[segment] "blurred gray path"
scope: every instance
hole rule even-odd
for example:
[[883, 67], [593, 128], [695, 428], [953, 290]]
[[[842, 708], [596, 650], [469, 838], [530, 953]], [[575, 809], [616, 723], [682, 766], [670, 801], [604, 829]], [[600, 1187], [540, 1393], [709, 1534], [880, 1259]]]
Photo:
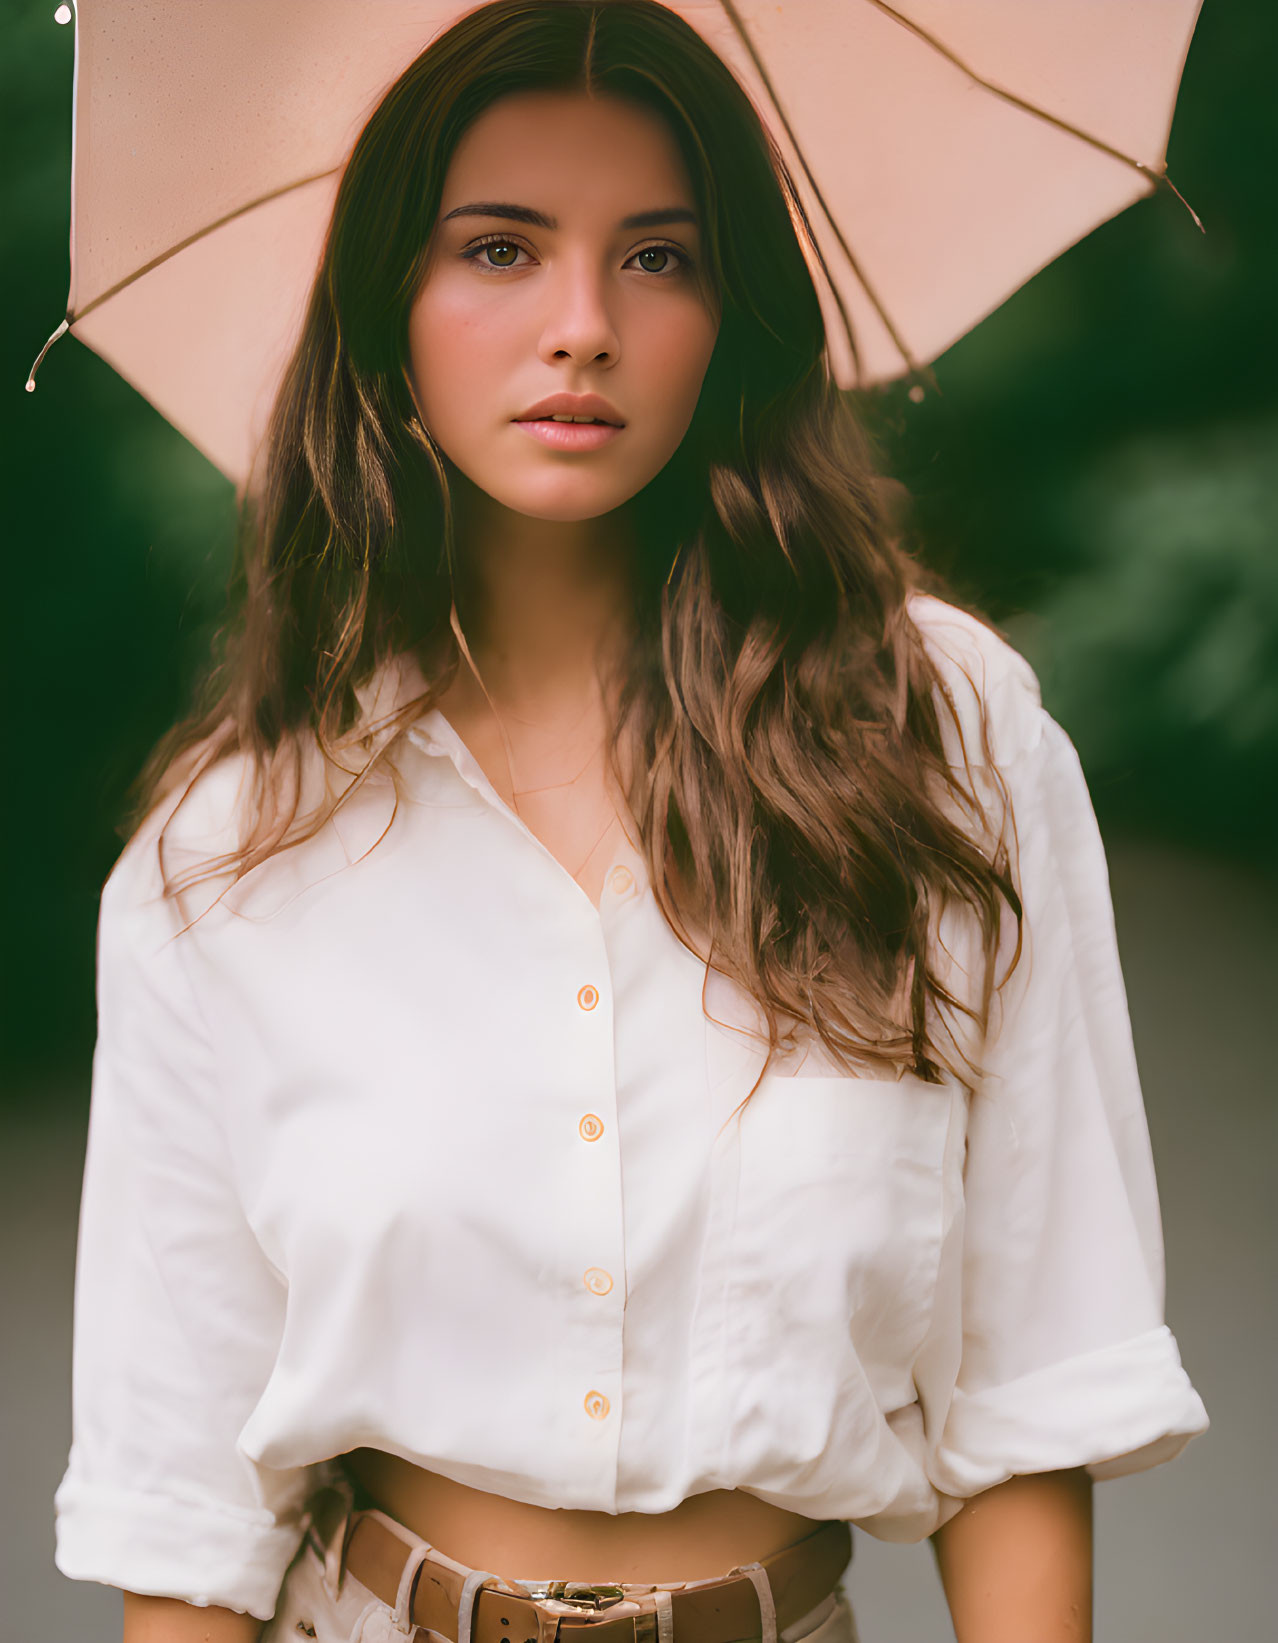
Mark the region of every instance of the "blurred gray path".
[[[1160, 1186], [1168, 1264], [1167, 1318], [1214, 1424], [1176, 1462], [1096, 1487], [1097, 1643], [1262, 1643], [1276, 1633], [1273, 1591], [1275, 1440], [1275, 1252], [1278, 1248], [1275, 1051], [1268, 1034], [1278, 991], [1278, 893], [1240, 871], [1161, 848], [1121, 844], [1110, 849], [1116, 913]], [[84, 1133], [65, 1121], [8, 1129], [0, 1161], [5, 1393], [0, 1418], [6, 1488], [0, 1494], [0, 1643], [120, 1643], [122, 1602], [116, 1590], [64, 1580], [52, 1565], [52, 1495], [64, 1468], [69, 1437], [70, 1306]], [[858, 1532], [849, 1584], [863, 1643], [942, 1643], [953, 1640], [929, 1545], [890, 1546]]]

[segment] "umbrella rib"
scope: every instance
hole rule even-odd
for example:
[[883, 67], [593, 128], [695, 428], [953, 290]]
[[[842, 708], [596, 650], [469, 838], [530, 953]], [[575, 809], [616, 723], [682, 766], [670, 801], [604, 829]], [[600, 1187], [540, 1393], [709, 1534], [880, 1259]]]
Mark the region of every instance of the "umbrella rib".
[[1202, 222], [1193, 208], [1171, 181], [1165, 170], [1156, 170], [1090, 133], [982, 76], [933, 34], [882, 0], [866, 0], [869, 4], [913, 34], [982, 88], [1013, 106], [1088, 144], [1145, 175], [1153, 185], [1164, 185], [1185, 207], [1197, 227], [1205, 233]]
[[27, 391], [34, 391], [36, 372], [52, 345], [72, 326], [105, 302], [183, 250], [227, 223], [293, 190], [332, 175], [342, 167], [334, 167], [281, 186], [248, 202], [207, 225], [166, 250], [121, 280], [73, 314], [69, 307], [62, 323], [47, 340], [28, 374], [26, 385]]
[[[885, 307], [850, 247], [839, 224], [835, 219], [814, 176], [774, 87], [770, 76], [733, 0], [720, 0], [720, 4], [745, 48], [764, 86], [779, 120], [791, 143], [805, 177], [851, 269], [879, 316], [893, 343], [912, 372], [918, 373], [922, 369], [887, 312]], [[812, 235], [813, 247], [840, 313], [857, 372], [860, 377], [860, 358], [851, 321], [836, 283], [832, 278], [820, 246]]]
[[[1086, 143], [1144, 175], [1153, 186], [1164, 186], [1181, 202], [1200, 231], [1206, 232], [1200, 218], [1163, 169], [1157, 171], [1099, 138], [981, 76], [936, 37], [883, 0], [867, 0], [872, 6], [905, 28], [992, 95]], [[733, 0], [720, 0], [720, 5], [747, 52], [798, 159], [804, 175], [848, 263], [905, 362], [915, 374], [923, 370], [905, 342], [848, 243], [815, 178], [762, 59]], [[813, 248], [837, 304], [859, 376], [860, 360], [851, 321], [820, 246], [813, 240]]]
[[242, 205], [203, 227], [155, 257], [128, 275], [73, 314], [68, 312], [68, 323], [73, 324], [84, 318], [100, 305], [191, 245], [230, 222], [287, 193], [329, 176], [340, 170], [338, 166], [281, 186]]

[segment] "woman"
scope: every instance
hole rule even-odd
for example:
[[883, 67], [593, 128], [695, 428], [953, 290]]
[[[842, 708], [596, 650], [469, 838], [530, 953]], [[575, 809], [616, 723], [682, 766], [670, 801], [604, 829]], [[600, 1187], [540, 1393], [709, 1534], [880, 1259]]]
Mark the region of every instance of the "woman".
[[842, 1574], [851, 1521], [888, 1540], [933, 1540], [959, 1643], [1090, 1637], [1091, 1482], [1170, 1460], [1208, 1422], [1164, 1323], [1157, 1200], [1096, 828], [1072, 748], [1041, 708], [1030, 669], [984, 625], [929, 594], [886, 531], [864, 442], [822, 367], [823, 330], [790, 182], [735, 80], [688, 26], [651, 0], [498, 0], [433, 41], [373, 112], [347, 165], [310, 306], [248, 498], [233, 618], [202, 707], [157, 749], [101, 909], [98, 1043], [77, 1272], [75, 1441], [57, 1499], [59, 1568], [125, 1589], [125, 1641], [382, 1638], [423, 1627], [465, 1643], [559, 1638], [588, 1623], [597, 1643], [854, 1642]]

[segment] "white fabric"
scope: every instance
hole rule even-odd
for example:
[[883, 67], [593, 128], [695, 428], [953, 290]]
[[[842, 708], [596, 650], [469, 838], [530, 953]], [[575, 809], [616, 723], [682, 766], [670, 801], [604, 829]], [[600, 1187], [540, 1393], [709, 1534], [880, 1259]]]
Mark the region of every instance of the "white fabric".
[[[73, 1447], [57, 1496], [57, 1566], [67, 1575], [271, 1616], [307, 1495], [332, 1457], [366, 1444], [478, 1488], [547, 1507], [658, 1513], [711, 1488], [739, 1488], [815, 1519], [846, 1518], [885, 1540], [921, 1540], [977, 1492], [1017, 1473], [1085, 1465], [1100, 1479], [1170, 1460], [1208, 1421], [1165, 1323], [1159, 1207], [1114, 938], [1105, 863], [1080, 767], [1023, 660], [976, 621], [931, 598], [912, 605], [968, 726], [979, 691], [1017, 825], [1028, 947], [994, 1022], [981, 1089], [846, 1077], [813, 1059], [770, 1071], [739, 1123], [726, 1124], [762, 1063], [743, 996], [713, 977], [680, 945], [659, 916], [638, 854], [624, 848], [599, 909], [503, 804], [439, 712], [420, 720], [399, 758], [404, 794], [392, 823], [390, 783], [374, 784], [314, 841], [264, 864], [177, 940], [174, 907], [155, 898], [154, 820], [126, 848], [103, 892], [99, 940], [99, 1022], [76, 1278]], [[225, 834], [241, 771], [229, 763], [206, 779], [169, 834], [196, 858]]]

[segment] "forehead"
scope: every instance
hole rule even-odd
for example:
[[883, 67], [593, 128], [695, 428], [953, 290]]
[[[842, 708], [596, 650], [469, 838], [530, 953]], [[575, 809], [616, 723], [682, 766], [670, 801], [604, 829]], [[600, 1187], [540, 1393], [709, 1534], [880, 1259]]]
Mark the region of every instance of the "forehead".
[[515, 92], [498, 100], [476, 118], [461, 139], [448, 168], [441, 205], [443, 212], [470, 200], [499, 199], [531, 206], [557, 216], [584, 210], [601, 210], [616, 218], [622, 215], [621, 205], [638, 210], [645, 205], [694, 205], [693, 189], [677, 143], [666, 121], [655, 111], [613, 96], [590, 96], [581, 92]]

